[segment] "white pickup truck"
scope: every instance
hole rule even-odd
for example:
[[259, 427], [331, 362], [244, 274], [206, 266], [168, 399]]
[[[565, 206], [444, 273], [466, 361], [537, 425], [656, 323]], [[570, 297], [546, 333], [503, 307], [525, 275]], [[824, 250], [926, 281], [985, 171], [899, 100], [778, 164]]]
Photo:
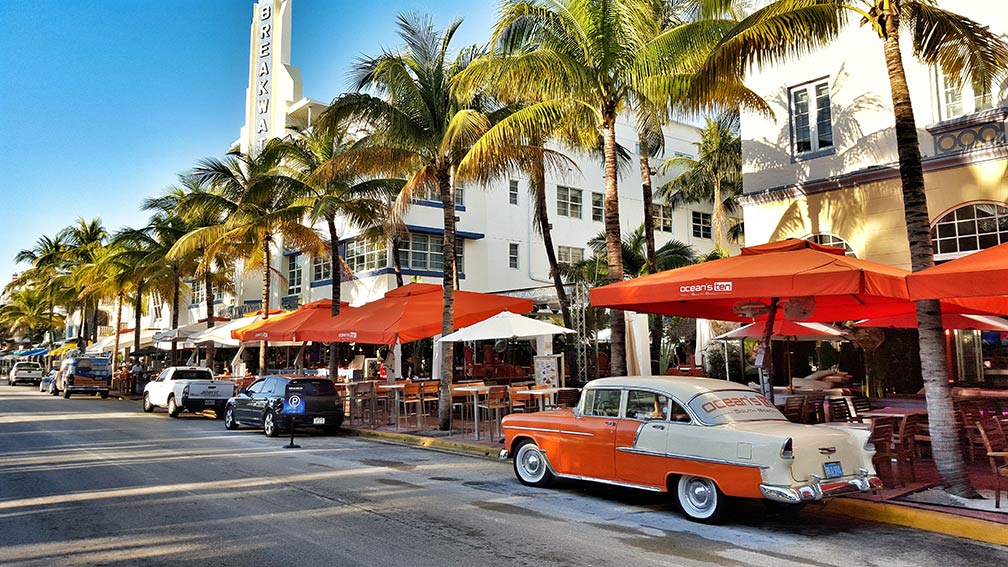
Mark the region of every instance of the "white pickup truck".
[[36, 362], [16, 362], [12, 368], [8, 377], [8, 385], [13, 386], [20, 382], [30, 382], [37, 386], [40, 383], [43, 375], [43, 370], [40, 364]]
[[229, 398], [235, 395], [235, 383], [227, 380], [214, 380], [210, 370], [202, 367], [168, 367], [161, 372], [156, 379], [148, 383], [144, 388], [143, 401], [143, 411], [152, 412], [155, 407], [167, 407], [170, 417], [176, 417], [184, 410], [199, 412], [206, 410], [213, 410], [218, 418], [223, 417], [226, 404]]

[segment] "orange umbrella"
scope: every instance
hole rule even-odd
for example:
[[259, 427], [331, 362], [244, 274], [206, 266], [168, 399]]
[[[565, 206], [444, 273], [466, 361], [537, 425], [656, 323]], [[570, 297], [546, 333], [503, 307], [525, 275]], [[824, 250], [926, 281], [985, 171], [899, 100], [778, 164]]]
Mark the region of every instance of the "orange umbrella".
[[[322, 299], [304, 305], [294, 311], [289, 312], [263, 320], [233, 332], [233, 337], [242, 340], [293, 341], [306, 341], [298, 335], [298, 331], [303, 327], [320, 322], [331, 321], [333, 318], [331, 314], [332, 299]], [[340, 302], [341, 315], [350, 310], [354, 310], [345, 302]]]
[[[315, 320], [299, 328], [296, 334], [296, 339], [326, 342], [357, 342], [369, 344], [392, 344], [398, 341], [402, 343], [435, 336], [442, 331], [443, 289], [441, 285], [413, 283], [387, 292], [383, 298], [363, 305], [335, 318]], [[454, 291], [454, 324], [456, 328], [470, 325], [506, 310], [515, 313], [525, 313], [533, 310], [532, 300], [476, 292]]]
[[908, 286], [913, 299], [921, 299], [973, 297], [1008, 295], [1008, 242], [970, 254], [912, 274], [908, 278]]
[[904, 312], [908, 309], [907, 271], [887, 265], [845, 256], [843, 249], [792, 239], [784, 241], [744, 248], [740, 255], [666, 271], [593, 289], [590, 293], [592, 305], [645, 312], [724, 320], [748, 321], [766, 315], [774, 298], [780, 299], [785, 319], [822, 322], [858, 319]]
[[[1008, 322], [999, 317], [954, 313], [946, 313], [943, 306], [942, 319], [942, 327], [946, 329], [963, 329], [986, 330], [1008, 332]], [[855, 327], [913, 328], [918, 328], [916, 313], [911, 312], [906, 314], [869, 319], [856, 323]]]
[[[818, 323], [807, 323], [793, 322], [782, 319], [776, 319], [773, 328], [772, 337], [782, 339], [801, 341], [835, 340], [844, 338], [844, 332], [834, 327]], [[715, 337], [717, 340], [728, 339], [761, 338], [765, 335], [766, 320], [764, 319]]]

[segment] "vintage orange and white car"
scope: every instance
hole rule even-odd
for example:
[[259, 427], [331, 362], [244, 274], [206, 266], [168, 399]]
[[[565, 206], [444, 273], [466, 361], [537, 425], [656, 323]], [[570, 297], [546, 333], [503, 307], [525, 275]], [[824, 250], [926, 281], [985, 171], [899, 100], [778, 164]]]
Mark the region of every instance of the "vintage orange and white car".
[[500, 457], [513, 456], [515, 474], [522, 484], [545, 487], [557, 476], [674, 493], [685, 515], [694, 521], [715, 522], [723, 514], [727, 497], [761, 498], [798, 507], [806, 502], [851, 492], [866, 492], [881, 486], [872, 466], [873, 449], [867, 430], [790, 423], [770, 401], [754, 390], [732, 382], [702, 378], [664, 376], [595, 379], [586, 386], [577, 405], [571, 409], [522, 414], [516, 412], [504, 417], [505, 447]]

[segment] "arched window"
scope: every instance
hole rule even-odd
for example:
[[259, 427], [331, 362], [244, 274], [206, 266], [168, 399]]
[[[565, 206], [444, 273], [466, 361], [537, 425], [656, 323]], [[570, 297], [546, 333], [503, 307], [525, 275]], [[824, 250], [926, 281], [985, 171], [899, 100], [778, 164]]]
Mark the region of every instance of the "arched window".
[[857, 255], [849, 244], [842, 238], [831, 233], [818, 233], [804, 237], [803, 240], [814, 242], [814, 243], [823, 245], [844, 248], [846, 256], [857, 257]]
[[979, 250], [988, 248], [1008, 241], [1008, 206], [996, 203], [975, 203], [960, 207], [946, 214], [933, 225], [931, 235], [934, 244], [936, 261], [948, 260]]

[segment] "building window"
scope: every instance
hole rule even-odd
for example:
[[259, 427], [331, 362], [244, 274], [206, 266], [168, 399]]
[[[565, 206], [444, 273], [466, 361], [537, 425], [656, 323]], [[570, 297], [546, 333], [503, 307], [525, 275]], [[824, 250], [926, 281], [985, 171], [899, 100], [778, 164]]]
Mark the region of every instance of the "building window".
[[939, 100], [941, 108], [941, 120], [946, 120], [986, 110], [993, 108], [993, 99], [990, 88], [979, 92], [974, 90], [971, 84], [956, 85], [954, 81], [947, 80], [939, 70], [938, 75]]
[[655, 229], [664, 232], [672, 232], [672, 209], [669, 205], [653, 204], [653, 213]]
[[563, 246], [558, 246], [557, 253], [557, 261], [561, 263], [574, 264], [583, 261], [584, 257], [584, 253], [583, 248]]
[[519, 269], [519, 243], [509, 243], [509, 267], [513, 269]]
[[191, 304], [198, 304], [204, 302], [206, 298], [205, 292], [204, 281], [201, 279], [191, 281], [192, 295]]
[[518, 205], [518, 200], [519, 182], [516, 180], [509, 180], [509, 203], [512, 205]]
[[380, 269], [387, 266], [387, 259], [385, 241], [376, 242], [365, 238], [360, 238], [355, 240], [347, 241], [345, 249], [345, 261], [350, 270], [355, 273], [364, 272]]
[[[440, 189], [436, 188], [426, 188], [418, 193], [414, 200], [435, 202], [436, 203], [441, 203]], [[454, 201], [456, 206], [460, 207], [464, 206], [464, 191], [462, 187], [454, 187]]]
[[947, 214], [937, 221], [931, 231], [936, 260], [947, 260], [1003, 243], [1008, 242], [1008, 208], [1003, 205], [991, 203], [982, 203], [963, 206]]
[[821, 81], [791, 88], [790, 93], [793, 152], [795, 156], [832, 148], [833, 144], [829, 90], [827, 81]]
[[851, 246], [842, 238], [830, 233], [819, 233], [817, 234], [812, 234], [802, 239], [804, 240], [827, 246], [831, 246], [845, 249], [845, 255], [852, 257], [857, 257]]
[[712, 237], [712, 220], [710, 214], [696, 211], [692, 211], [692, 233], [694, 237], [709, 239]]
[[561, 216], [566, 216], [576, 218], [581, 218], [582, 206], [582, 190], [563, 186], [557, 186], [557, 214]]
[[603, 193], [591, 192], [592, 220], [600, 222], [604, 221], [604, 197]]
[[[400, 247], [400, 262], [403, 268], [417, 270], [443, 272], [443, 235], [437, 234], [412, 234], [408, 239], [404, 239]], [[456, 253], [456, 268], [459, 273], [464, 272], [463, 255], [463, 242], [461, 238], [457, 238], [455, 243]]]
[[312, 281], [316, 282], [330, 279], [332, 274], [331, 269], [331, 264], [329, 256], [318, 254], [313, 257], [312, 270]]
[[287, 287], [287, 295], [301, 294], [302, 289], [302, 271], [303, 261], [302, 254], [298, 253], [286, 256], [288, 289]]

